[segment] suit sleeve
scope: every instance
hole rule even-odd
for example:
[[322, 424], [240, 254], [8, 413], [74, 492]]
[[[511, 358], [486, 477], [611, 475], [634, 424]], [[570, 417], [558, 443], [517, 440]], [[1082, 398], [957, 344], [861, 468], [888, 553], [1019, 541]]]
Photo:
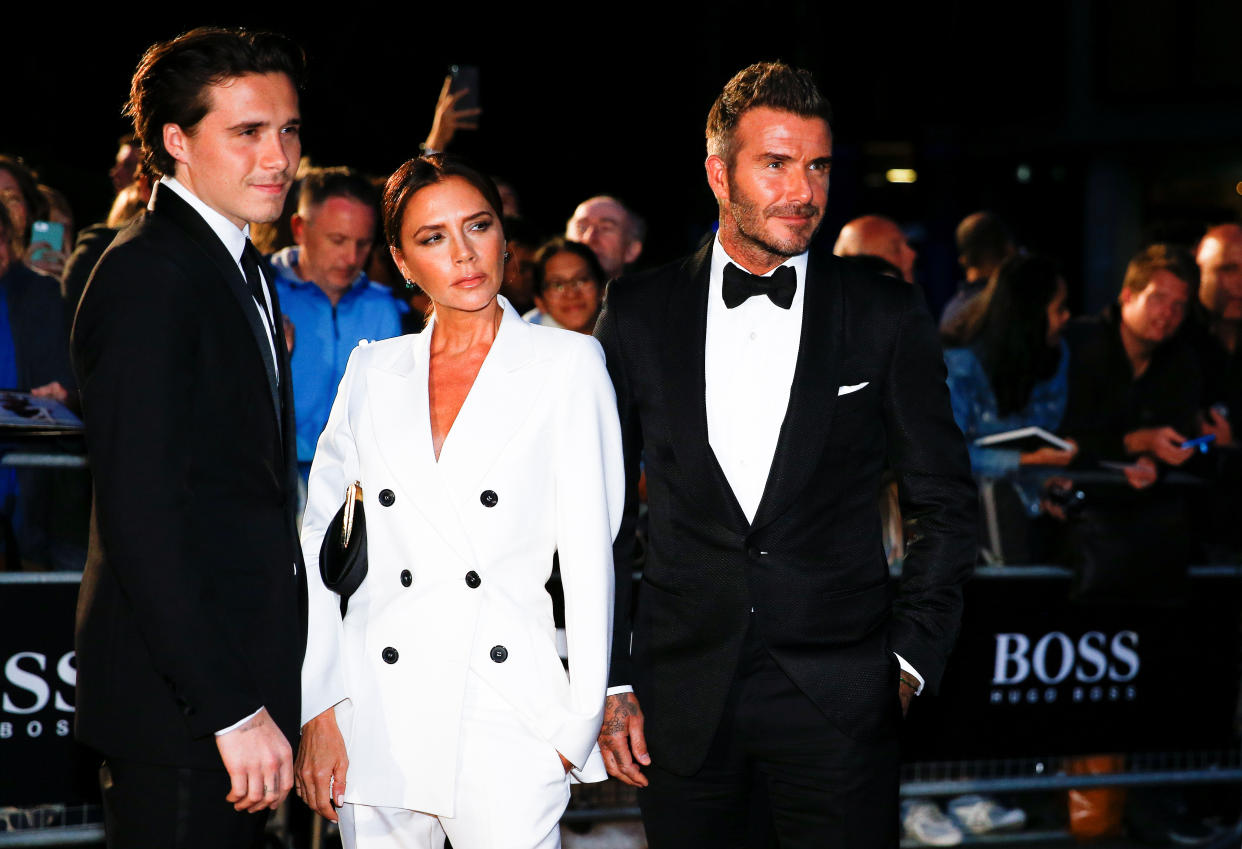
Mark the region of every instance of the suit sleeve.
[[338, 594], [325, 587], [319, 571], [319, 550], [328, 526], [343, 502], [346, 488], [359, 477], [358, 453], [349, 416], [350, 398], [355, 389], [359, 348], [355, 348], [349, 359], [326, 425], [319, 439], [308, 479], [308, 496], [301, 527], [301, 543], [307, 571], [308, 599], [308, 635], [302, 670], [302, 725], [348, 697], [342, 653], [344, 642], [344, 632]]
[[621, 523], [624, 492], [621, 437], [612, 386], [605, 368], [601, 350], [594, 340], [585, 340], [588, 344], [575, 357], [562, 390], [555, 437], [556, 537], [565, 602], [565, 618], [570, 674], [570, 712], [551, 734], [551, 742], [577, 767], [582, 768], [595, 743], [603, 716], [614, 603], [613, 544]]
[[615, 391], [623, 453], [624, 503], [621, 524], [613, 547], [614, 581], [615, 594], [610, 671], [608, 683], [609, 689], [632, 684], [630, 656], [632, 623], [633, 585], [632, 575], [637, 551], [638, 485], [642, 452], [642, 438], [639, 418], [621, 347], [616, 300], [617, 280], [608, 287], [607, 299], [594, 333], [603, 348], [608, 373]]
[[973, 571], [977, 550], [977, 497], [964, 441], [952, 413], [943, 358], [932, 320], [915, 296], [911, 295], [898, 330], [889, 374], [885, 382], [884, 417], [889, 447], [889, 460], [898, 482], [900, 503], [907, 534], [907, 552], [895, 601], [890, 635], [892, 649], [918, 671], [930, 692], [936, 692], [959, 627], [962, 608], [962, 585]]
[[183, 435], [190, 432], [196, 396], [205, 390], [194, 382], [194, 362], [203, 320], [195, 314], [195, 299], [181, 271], [158, 255], [117, 252], [97, 270], [74, 329], [73, 348], [79, 375], [95, 496], [97, 524], [108, 568], [115, 576], [158, 673], [167, 681], [195, 737], [206, 737], [261, 708], [262, 700], [246, 659], [228, 640], [217, 639], [220, 624], [228, 619], [210, 587], [203, 565], [194, 559], [188, 486], [191, 452], [184, 450]]

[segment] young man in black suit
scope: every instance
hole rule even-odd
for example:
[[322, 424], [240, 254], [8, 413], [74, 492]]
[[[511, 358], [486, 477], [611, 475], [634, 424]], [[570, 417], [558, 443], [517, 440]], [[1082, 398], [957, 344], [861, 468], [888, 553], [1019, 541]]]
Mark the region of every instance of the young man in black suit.
[[[629, 508], [616, 545], [617, 593], [611, 684], [600, 742], [611, 773], [636, 786], [651, 847], [740, 847], [757, 826], [748, 820], [762, 796], [781, 847], [896, 846], [899, 721], [915, 692], [936, 690], [960, 621], [962, 584], [974, 565], [976, 498], [963, 439], [952, 418], [937, 333], [915, 289], [902, 282], [867, 274], [810, 243], [824, 213], [832, 151], [828, 107], [808, 73], [775, 62], [745, 68], [728, 83], [708, 116], [706, 176], [720, 208], [719, 236], [691, 258], [612, 283], [597, 330], [616, 388], [626, 450]], [[883, 554], [877, 492], [886, 465], [894, 472], [912, 534], [902, 578], [893, 590]], [[645, 466], [649, 509], [648, 549], [635, 614], [630, 617], [636, 485], [640, 455]]]
[[144, 166], [158, 181], [149, 211], [116, 238], [89, 280], [74, 322], [73, 353], [80, 382], [95, 495], [91, 543], [79, 599], [77, 625], [77, 737], [104, 755], [101, 778], [110, 846], [260, 846], [267, 810], [277, 808], [292, 785], [292, 746], [298, 732], [301, 662], [306, 639], [304, 571], [295, 528], [296, 467], [291, 386], [275, 288], [259, 269], [247, 227], [278, 217], [298, 163], [300, 50], [280, 36], [201, 28], [148, 49], [135, 74], [128, 108], [143, 146]]

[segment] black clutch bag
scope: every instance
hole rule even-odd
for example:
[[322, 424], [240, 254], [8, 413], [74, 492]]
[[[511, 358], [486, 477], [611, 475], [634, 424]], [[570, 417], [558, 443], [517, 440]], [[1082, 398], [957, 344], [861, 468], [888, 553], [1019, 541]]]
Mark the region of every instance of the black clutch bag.
[[362, 490], [359, 482], [355, 481], [347, 489], [344, 503], [329, 525], [321, 544], [319, 563], [321, 576], [325, 586], [340, 595], [341, 616], [345, 615], [350, 596], [357, 590], [366, 576], [368, 567], [366, 529]]

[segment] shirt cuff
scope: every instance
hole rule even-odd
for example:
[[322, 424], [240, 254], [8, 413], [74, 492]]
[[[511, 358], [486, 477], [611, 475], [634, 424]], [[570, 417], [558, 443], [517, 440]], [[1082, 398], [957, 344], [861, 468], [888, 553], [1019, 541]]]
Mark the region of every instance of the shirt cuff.
[[607, 688], [606, 692], [606, 696], [609, 696], [633, 692], [633, 687], [630, 685], [620, 685]]
[[215, 737], [220, 737], [237, 729], [256, 717], [265, 708], [261, 707], [258, 710], [235, 723], [225, 728], [215, 732]]
[[907, 662], [901, 655], [894, 652], [894, 655], [898, 661], [900, 668], [914, 677], [918, 682], [918, 686], [915, 691], [915, 696], [920, 695], [924, 688], [924, 680], [914, 667]]

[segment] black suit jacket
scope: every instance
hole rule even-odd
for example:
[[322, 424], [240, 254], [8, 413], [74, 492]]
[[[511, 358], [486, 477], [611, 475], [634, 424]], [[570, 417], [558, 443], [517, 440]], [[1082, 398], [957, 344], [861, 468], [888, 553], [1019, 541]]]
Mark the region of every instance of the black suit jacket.
[[72, 340], [95, 490], [91, 543], [77, 610], [77, 736], [106, 755], [160, 764], [221, 767], [213, 733], [265, 706], [294, 746], [299, 727], [300, 667], [305, 644], [305, 578], [295, 527], [296, 465], [292, 394], [287, 355], [277, 325], [276, 362], [240, 270], [206, 222], [174, 192], [158, 186], [153, 209], [119, 235], [93, 272], [75, 318]]
[[[860, 737], [892, 733], [896, 726], [898, 674], [894, 651], [909, 661], [935, 692], [959, 625], [962, 585], [974, 564], [976, 496], [963, 439], [952, 417], [937, 333], [914, 287], [866, 273], [818, 249], [809, 254], [801, 341], [789, 404], [766, 487], [753, 523], [747, 522], [708, 443], [704, 393], [704, 355], [710, 242], [692, 258], [611, 284], [597, 331], [615, 384], [625, 445], [629, 496], [616, 548], [617, 602], [611, 684], [632, 684], [643, 708], [651, 755], [664, 769], [689, 774], [699, 767], [720, 719], [752, 610], [760, 635], [777, 662], [843, 732]], [[901, 582], [892, 588], [882, 548], [878, 496], [881, 474], [890, 463], [899, 483], [903, 513], [913, 530]], [[630, 617], [635, 491], [640, 454], [645, 464], [649, 510], [648, 551], [634, 617]], [[865, 382], [868, 386], [838, 398], [838, 387]]]

